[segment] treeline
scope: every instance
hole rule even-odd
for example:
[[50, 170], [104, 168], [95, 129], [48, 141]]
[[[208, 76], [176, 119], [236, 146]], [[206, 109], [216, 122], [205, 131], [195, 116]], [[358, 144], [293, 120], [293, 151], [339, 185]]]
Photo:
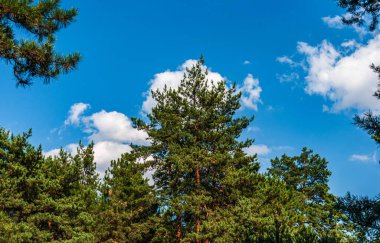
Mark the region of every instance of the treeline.
[[[135, 127], [146, 132], [149, 136], [150, 146], [133, 146], [133, 151], [112, 162], [103, 179], [98, 177], [92, 144], [80, 145], [75, 156], [61, 150], [58, 156], [44, 157], [41, 147], [34, 147], [28, 142], [31, 132], [16, 136], [4, 129], [0, 130], [0, 242], [40, 242], [55, 241], [78, 242], [355, 242], [368, 239], [366, 229], [358, 225], [341, 205], [343, 201], [329, 192], [328, 180], [331, 173], [327, 167], [328, 161], [304, 147], [299, 156], [283, 156], [272, 160], [267, 173], [259, 173], [259, 163], [256, 157], [247, 155], [244, 151], [254, 140], [241, 140], [240, 136], [243, 130], [248, 127], [253, 118], [237, 117], [235, 113], [240, 107], [240, 95], [234, 84], [230, 87], [223, 81], [217, 82], [208, 80], [202, 57], [194, 67], [188, 69], [178, 89], [167, 88], [152, 93], [157, 103], [146, 121], [134, 119]], [[153, 183], [149, 184], [145, 174], [152, 174]]]

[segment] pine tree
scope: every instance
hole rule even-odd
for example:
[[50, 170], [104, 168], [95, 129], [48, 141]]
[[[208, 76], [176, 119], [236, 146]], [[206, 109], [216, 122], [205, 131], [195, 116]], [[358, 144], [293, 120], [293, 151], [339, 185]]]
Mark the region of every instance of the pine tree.
[[349, 193], [344, 197], [340, 198], [340, 202], [339, 203], [340, 207], [345, 213], [351, 221], [355, 223], [355, 226], [360, 230], [361, 234], [359, 238], [363, 241], [367, 241], [376, 242], [380, 241], [380, 198], [379, 196], [372, 199], [367, 197], [362, 197], [354, 196]]
[[46, 236], [35, 225], [28, 223], [28, 218], [33, 214], [34, 208], [34, 204], [38, 198], [41, 191], [39, 176], [39, 172], [43, 162], [43, 157], [41, 148], [35, 148], [28, 143], [28, 139], [31, 135], [31, 131], [16, 136], [7, 131], [0, 129], [0, 242], [25, 242], [35, 240], [41, 241], [46, 240]]
[[[64, 55], [55, 52], [54, 48], [55, 36], [56, 32], [72, 23], [77, 14], [77, 10], [73, 8], [66, 10], [60, 8], [60, 0], [42, 0], [38, 1], [28, 0], [0, 0], [0, 57], [13, 66], [13, 72], [17, 81], [17, 85], [30, 85], [33, 78], [42, 78], [46, 84], [52, 79], [57, 78], [60, 74], [68, 72], [76, 67], [80, 58], [79, 53]], [[26, 31], [29, 35], [24, 39], [19, 30]]]
[[154, 192], [151, 186], [149, 186], [147, 179], [143, 179], [144, 165], [137, 163], [135, 154], [123, 154], [121, 158], [111, 162], [111, 166], [106, 172], [103, 185], [101, 189], [103, 197], [101, 210], [99, 214], [96, 233], [98, 242], [148, 242], [152, 239], [154, 231], [154, 217], [157, 212], [157, 200]]
[[0, 128], [0, 242], [41, 242], [69, 240], [77, 242], [86, 242], [94, 240], [93, 229], [95, 221], [96, 203], [97, 194], [96, 190], [97, 184], [97, 177], [93, 160], [92, 144], [86, 148], [80, 144], [77, 155], [73, 157], [62, 150], [59, 156], [44, 158], [41, 147], [35, 148], [28, 142], [31, 132], [15, 136]]
[[[278, 177], [285, 182], [290, 189], [298, 191], [303, 197], [303, 204], [301, 208], [294, 208], [303, 214], [302, 220], [298, 222], [300, 227], [307, 226], [309, 231], [320, 240], [325, 238], [340, 239], [349, 239], [349, 232], [352, 230], [345, 217], [338, 209], [337, 204], [337, 198], [329, 192], [328, 180], [331, 173], [327, 167], [328, 163], [326, 159], [322, 158], [317, 154], [313, 154], [313, 151], [303, 147], [302, 152], [299, 156], [290, 157], [284, 154], [281, 158], [276, 158], [271, 161], [272, 167], [268, 169], [270, 175]], [[356, 232], [352, 231], [352, 234]]]
[[349, 17], [342, 17], [343, 23], [351, 25], [352, 24], [357, 24], [360, 26], [365, 24], [366, 17], [370, 15], [371, 21], [368, 28], [372, 31], [374, 31], [378, 25], [379, 21], [380, 3], [378, 0], [337, 0], [339, 6], [347, 10]]
[[[153, 176], [158, 195], [163, 223], [156, 233], [157, 239], [184, 241], [211, 241], [219, 236], [215, 229], [223, 224], [218, 221], [220, 212], [225, 212], [236, 206], [245, 189], [250, 190], [247, 186], [252, 176], [259, 169], [255, 157], [247, 156], [242, 149], [251, 145], [252, 140], [242, 141], [237, 140], [241, 133], [253, 119], [244, 117], [234, 118], [235, 112], [240, 106], [239, 101], [241, 94], [236, 91], [236, 85], [228, 88], [225, 81], [217, 81], [207, 80], [207, 69], [203, 67], [204, 61], [202, 57], [192, 68], [188, 69], [178, 88], [174, 89], [165, 87], [163, 91], [153, 91], [152, 96], [157, 101], [157, 105], [148, 116], [150, 121], [147, 125], [141, 120], [135, 120], [135, 125], [140, 129], [145, 130], [148, 134], [152, 143], [146, 150], [155, 158], [151, 161], [154, 172]], [[228, 224], [224, 224], [224, 232], [233, 230]]]
[[76, 242], [86, 242], [95, 240], [94, 232], [98, 207], [97, 199], [98, 177], [94, 161], [93, 144], [90, 144], [86, 147], [80, 142], [76, 155], [73, 156], [62, 150], [58, 156], [46, 158], [45, 162], [41, 168], [40, 174], [42, 189], [35, 204], [35, 211], [28, 220], [49, 236], [49, 241], [58, 240], [68, 240]]
[[[345, 197], [340, 198], [342, 208], [350, 220], [358, 226], [364, 233], [364, 234], [371, 238], [373, 235], [379, 237], [380, 233], [380, 228], [375, 225], [379, 225], [380, 217], [380, 213], [368, 214], [368, 212], [379, 212], [379, 199], [380, 195], [373, 199], [369, 199], [368, 197], [360, 197], [348, 195]], [[365, 23], [366, 16], [370, 15], [371, 21], [369, 28], [372, 32], [378, 27], [380, 8], [380, 2], [377, 0], [339, 0], [339, 5], [347, 10], [347, 12], [351, 14], [351, 17], [342, 21], [348, 24], [355, 24], [364, 25]], [[377, 144], [380, 145], [380, 116], [369, 111], [362, 116], [355, 115], [354, 120], [354, 124], [366, 131]], [[370, 68], [379, 75], [380, 80], [380, 66], [375, 66], [375, 64], [371, 64]], [[378, 88], [374, 95], [377, 99], [380, 99], [380, 83], [378, 83]]]

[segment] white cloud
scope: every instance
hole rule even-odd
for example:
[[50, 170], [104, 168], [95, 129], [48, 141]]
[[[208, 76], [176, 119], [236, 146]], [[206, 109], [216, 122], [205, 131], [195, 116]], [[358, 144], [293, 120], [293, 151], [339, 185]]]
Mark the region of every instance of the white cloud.
[[[93, 148], [94, 154], [94, 160], [96, 163], [97, 171], [102, 177], [105, 171], [110, 165], [110, 161], [118, 159], [123, 153], [130, 152], [132, 149], [130, 145], [109, 141], [100, 141], [102, 142], [95, 143]], [[73, 156], [75, 156], [77, 153], [78, 144], [69, 144], [62, 149], [67, 152]], [[61, 149], [53, 149], [44, 153], [45, 156], [58, 156]]]
[[[82, 115], [84, 111], [90, 107], [88, 104], [78, 103], [70, 107], [69, 116], [65, 121], [65, 126], [74, 125], [76, 126], [81, 125], [82, 131], [88, 134], [87, 138], [88, 142], [94, 141], [94, 160], [97, 165], [97, 170], [100, 175], [104, 175], [105, 170], [108, 168], [110, 161], [119, 158], [121, 154], [132, 151], [130, 144], [144, 145], [149, 144], [148, 137], [146, 133], [135, 128], [133, 128], [131, 119], [122, 113], [114, 111], [108, 112], [104, 110], [85, 116]], [[69, 144], [63, 148], [74, 156], [77, 152], [78, 144]], [[45, 156], [54, 156], [59, 154], [60, 149], [53, 149], [44, 153]]]
[[368, 163], [376, 163], [377, 161], [377, 155], [375, 151], [372, 155], [370, 154], [354, 154], [350, 156], [350, 160], [352, 161], [356, 161]]
[[287, 56], [280, 56], [282, 57], [277, 57], [276, 60], [278, 62], [288, 64], [292, 66], [296, 64], [296, 62], [292, 60], [292, 59]]
[[68, 113], [68, 117], [67, 118], [64, 122], [65, 125], [78, 125], [80, 122], [81, 116], [90, 106], [89, 104], [81, 103], [77, 103], [73, 105], [72, 105]]
[[248, 60], [246, 60], [242, 63], [245, 65], [251, 64], [252, 63]]
[[51, 156], [53, 157], [58, 155], [60, 151], [60, 149], [53, 149], [48, 151], [47, 151], [43, 153], [46, 157]]
[[276, 74], [276, 78], [282, 83], [295, 81], [299, 79], [299, 74], [295, 72], [292, 72], [288, 74]]
[[349, 27], [354, 29], [354, 31], [358, 33], [361, 38], [369, 33], [363, 26], [359, 26], [356, 24], [350, 25], [346, 25], [342, 22], [342, 18], [344, 17], [346, 18], [350, 18], [350, 14], [348, 13], [347, 13], [342, 16], [339, 16], [337, 15], [333, 17], [327, 16], [322, 18], [322, 21], [327, 24], [328, 27], [336, 29], [342, 29], [346, 27]]
[[[65, 121], [65, 126], [73, 125], [78, 126], [82, 129], [82, 132], [86, 133], [88, 142], [94, 141], [94, 159], [97, 164], [97, 170], [102, 176], [105, 170], [109, 165], [109, 161], [119, 158], [121, 154], [131, 151], [130, 144], [143, 145], [149, 144], [148, 135], [143, 131], [135, 129], [130, 118], [124, 114], [116, 111], [107, 111], [103, 110], [84, 116], [83, 113], [90, 107], [89, 104], [77, 103], [70, 107], [69, 116]], [[186, 68], [190, 68], [197, 63], [197, 60], [188, 60], [179, 67], [177, 71], [166, 71], [155, 75], [150, 82], [149, 92], [146, 93], [146, 98], [142, 106], [142, 111], [148, 113], [155, 104], [150, 92], [152, 90], [163, 89], [165, 86], [175, 88], [179, 86], [180, 82], [183, 78]], [[243, 106], [257, 110], [257, 103], [261, 102], [260, 98], [261, 88], [259, 85], [259, 81], [250, 74], [245, 79], [243, 85], [237, 89], [243, 93], [242, 100]], [[208, 71], [207, 79], [217, 82], [224, 79], [220, 73]], [[70, 144], [64, 148], [71, 153], [76, 153], [77, 144]], [[46, 156], [59, 154], [59, 149], [54, 149], [45, 153]], [[203, 68], [206, 69], [205, 65]]]
[[103, 172], [109, 167], [110, 163], [111, 160], [115, 160], [119, 158], [124, 153], [129, 152], [133, 149], [127, 144], [123, 144], [115, 142], [109, 141], [100, 141], [102, 142], [95, 143], [94, 146], [94, 161], [95, 159], [97, 165], [97, 169], [99, 172]]
[[360, 47], [360, 44], [355, 40], [349, 40], [344, 42], [340, 45], [343, 47], [345, 47], [349, 49], [354, 49]]
[[337, 15], [333, 17], [327, 16], [322, 18], [322, 21], [328, 25], [328, 27], [338, 29], [343, 29], [345, 26], [342, 21], [342, 17]]
[[[289, 65], [292, 68], [302, 68], [304, 71], [306, 67], [305, 66], [303, 62], [299, 62], [295, 61], [291, 58], [287, 56], [280, 56], [282, 57], [278, 57], [277, 56], [276, 61], [280, 63]], [[297, 74], [297, 75], [299, 74], [295, 73], [292, 75]]]
[[[189, 59], [182, 64], [176, 71], [172, 71], [168, 70], [161, 73], [155, 74], [154, 78], [150, 82], [150, 87], [146, 94], [146, 98], [142, 106], [142, 111], [146, 113], [150, 113], [151, 109], [156, 105], [156, 102], [151, 95], [151, 91], [162, 90], [165, 86], [165, 85], [169, 88], [176, 88], [180, 85], [180, 81], [184, 78], [184, 75], [186, 71], [186, 68], [190, 68], [196, 64], [198, 60]], [[218, 73], [208, 70], [207, 80], [213, 80], [214, 82], [218, 82], [225, 79]], [[205, 69], [208, 67], [204, 66], [202, 67]]]
[[143, 131], [137, 129], [132, 127], [132, 122], [125, 114], [114, 111], [108, 112], [103, 110], [93, 114], [91, 116], [85, 117], [83, 119], [86, 126], [86, 132], [91, 134], [88, 138], [96, 143], [102, 141], [111, 141], [125, 143], [132, 143], [141, 145], [148, 143], [147, 138], [148, 138], [147, 134]]
[[362, 161], [366, 161], [370, 160], [369, 156], [367, 155], [363, 155], [353, 154], [350, 158], [351, 160]]
[[271, 149], [266, 145], [251, 145], [251, 146], [243, 150], [249, 155], [256, 155], [254, 154], [261, 155], [266, 155], [270, 153], [271, 151]]
[[307, 84], [305, 89], [308, 94], [316, 94], [324, 96], [333, 102], [333, 106], [329, 109], [333, 112], [336, 112], [352, 108], [360, 110], [366, 110], [371, 109], [378, 113], [380, 110], [380, 104], [376, 98], [372, 95], [377, 88], [377, 84], [378, 80], [377, 75], [368, 67], [372, 63], [380, 63], [380, 34], [373, 39], [369, 41], [367, 45], [360, 46], [350, 53], [347, 54], [336, 49], [332, 44], [325, 40], [319, 46], [312, 46], [303, 42], [298, 42], [298, 51], [306, 56], [308, 67], [306, 79]]
[[[156, 101], [152, 98], [151, 91], [154, 90], [162, 90], [165, 86], [165, 85], [169, 88], [177, 88], [183, 78], [186, 71], [186, 68], [190, 68], [197, 63], [197, 60], [189, 59], [182, 64], [176, 71], [171, 71], [169, 70], [161, 73], [155, 74], [153, 79], [150, 82], [150, 87], [146, 93], [146, 98], [142, 105], [142, 113], [150, 113], [152, 108], [156, 105]], [[260, 94], [262, 90], [257, 79], [254, 79], [252, 75], [248, 74], [244, 81], [244, 84], [238, 89], [243, 92], [242, 102], [245, 107], [257, 110], [257, 103], [261, 103]], [[227, 80], [220, 73], [214, 72], [209, 69], [208, 74], [206, 78], [211, 81], [218, 82], [222, 80]], [[204, 66], [202, 67], [205, 69], [208, 67]]]
[[239, 89], [242, 93], [241, 102], [242, 100], [242, 106], [257, 111], [258, 109], [257, 103], [262, 103], [260, 96], [262, 89], [259, 84], [259, 80], [254, 78], [252, 74], [248, 74], [246, 78], [244, 79], [244, 83], [242, 87]]
[[[77, 153], [78, 144], [68, 144], [62, 149], [72, 155], [78, 154]], [[49, 151], [43, 153], [46, 157], [50, 156], [54, 157], [59, 155], [60, 149], [53, 149]]]

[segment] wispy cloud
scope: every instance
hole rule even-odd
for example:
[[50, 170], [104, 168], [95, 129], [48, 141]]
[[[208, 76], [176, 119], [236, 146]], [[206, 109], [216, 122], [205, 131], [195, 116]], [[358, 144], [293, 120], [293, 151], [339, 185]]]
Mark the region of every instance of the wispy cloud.
[[328, 16], [322, 17], [322, 20], [328, 27], [336, 29], [350, 28], [354, 29], [354, 31], [358, 33], [361, 38], [370, 33], [365, 29], [365, 27], [357, 25], [358, 24], [348, 25], [344, 24], [342, 21], [343, 18], [350, 18], [350, 14], [348, 13], [345, 14], [341, 16], [337, 15], [330, 17], [332, 16]]
[[375, 152], [372, 154], [354, 154], [350, 156], [350, 160], [352, 161], [356, 161], [366, 163], [374, 163], [378, 162], [377, 155], [377, 153]]

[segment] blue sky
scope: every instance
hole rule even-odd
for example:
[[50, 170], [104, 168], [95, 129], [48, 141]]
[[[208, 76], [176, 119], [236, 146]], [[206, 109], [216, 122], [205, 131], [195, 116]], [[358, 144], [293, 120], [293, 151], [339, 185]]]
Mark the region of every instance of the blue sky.
[[55, 149], [61, 147], [71, 150], [80, 139], [86, 142], [93, 139], [97, 145], [96, 152], [100, 170], [106, 167], [106, 160], [128, 150], [130, 142], [143, 144], [144, 135], [133, 130], [130, 126], [130, 117], [144, 117], [144, 102], [149, 99], [148, 92], [152, 87], [158, 87], [181, 74], [181, 66], [189, 63], [203, 54], [214, 77], [224, 77], [230, 82], [236, 81], [248, 100], [237, 115], [255, 115], [255, 120], [243, 136], [255, 139], [255, 147], [250, 148], [249, 152], [258, 152], [263, 169], [267, 167], [270, 159], [283, 153], [294, 155], [299, 153], [302, 147], [307, 146], [328, 160], [330, 169], [333, 173], [330, 182], [332, 192], [342, 196], [348, 191], [364, 195], [376, 195], [380, 186], [380, 170], [378, 148], [363, 131], [352, 125], [352, 118], [355, 113], [361, 114], [369, 109], [380, 112], [380, 103], [370, 96], [376, 87], [377, 77], [367, 68], [371, 62], [380, 63], [380, 39], [377, 33], [368, 33], [362, 28], [341, 26], [337, 17], [345, 13], [331, 0], [288, 1], [216, 0], [126, 1], [103, 1], [77, 1], [73, 4], [81, 11], [76, 22], [58, 34], [56, 49], [63, 53], [78, 51], [83, 55], [83, 60], [75, 71], [48, 85], [36, 80], [34, 85], [26, 89], [16, 88], [10, 67], [3, 62], [0, 66], [2, 73], [0, 80], [0, 126], [17, 133], [33, 128], [32, 144], [42, 144], [44, 151], [54, 153]]

